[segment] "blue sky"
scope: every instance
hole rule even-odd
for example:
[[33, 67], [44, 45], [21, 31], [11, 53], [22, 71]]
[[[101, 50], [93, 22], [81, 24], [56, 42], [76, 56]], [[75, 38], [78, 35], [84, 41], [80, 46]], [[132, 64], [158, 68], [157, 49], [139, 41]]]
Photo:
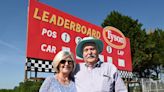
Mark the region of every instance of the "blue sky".
[[[24, 77], [24, 67], [26, 56], [26, 44], [27, 22], [27, 14], [28, 0], [3, 0], [0, 4], [0, 77], [0, 89], [3, 88], [9, 88], [7, 89], [13, 88], [19, 84], [19, 82], [23, 81]], [[152, 29], [157, 28], [164, 29], [164, 13], [163, 11], [164, 7], [163, 5], [164, 1], [162, 0], [39, 0], [39, 1], [44, 3], [75, 16], [94, 24], [100, 26], [103, 21], [106, 17], [111, 11], [115, 10], [121, 13], [121, 14], [129, 16], [134, 19], [138, 19], [140, 23], [144, 24], [143, 25], [143, 28], [148, 29]], [[39, 75], [42, 76], [42, 74]]]

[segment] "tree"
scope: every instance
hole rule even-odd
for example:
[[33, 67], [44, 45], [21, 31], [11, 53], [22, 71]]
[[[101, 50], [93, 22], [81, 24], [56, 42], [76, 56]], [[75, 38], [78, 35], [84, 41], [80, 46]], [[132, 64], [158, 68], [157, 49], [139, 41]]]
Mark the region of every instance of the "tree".
[[13, 92], [13, 90], [9, 89], [1, 89], [0, 92]]
[[153, 71], [157, 72], [156, 73], [156, 77], [158, 78], [159, 69], [162, 64], [163, 67], [164, 63], [164, 31], [160, 29], [155, 29], [154, 31], [147, 34], [145, 31], [145, 29], [142, 29], [142, 24], [137, 21], [139, 20], [135, 20], [128, 16], [123, 15], [116, 11], [113, 11], [108, 15], [102, 24], [102, 27], [111, 26], [118, 28], [126, 37], [130, 38], [131, 47], [131, 51], [133, 68], [133, 72], [135, 72], [140, 75], [138, 76], [141, 77], [149, 77], [151, 76]]
[[160, 59], [159, 60], [159, 61], [163, 67], [164, 65], [164, 56], [163, 58], [164, 54], [164, 31], [160, 29], [158, 29], [159, 35], [160, 33], [159, 40], [159, 45], [160, 43], [158, 51]]
[[158, 78], [158, 75], [160, 71], [160, 66], [162, 65], [163, 67], [164, 63], [164, 59], [163, 55], [164, 57], [164, 51], [163, 53], [164, 49], [164, 40], [163, 42], [164, 38], [163, 34], [164, 32], [160, 29], [155, 29], [155, 30], [154, 32], [150, 32], [148, 35], [148, 39], [146, 43], [147, 44], [146, 47], [146, 51], [145, 51], [149, 56], [149, 60], [146, 60], [149, 62], [147, 62], [149, 65], [148, 69], [152, 70], [156, 73], [155, 77]]
[[14, 92], [39, 92], [39, 89], [42, 83], [42, 82], [28, 81], [24, 81], [26, 82], [21, 82], [20, 81], [19, 86], [14, 88]]
[[18, 87], [17, 85], [14, 89], [0, 89], [0, 92], [39, 92], [39, 89], [43, 81], [24, 81], [26, 82], [20, 82]]
[[143, 66], [142, 64], [149, 58], [147, 54], [145, 52], [145, 43], [146, 45], [145, 41], [147, 40], [147, 36], [145, 31], [146, 30], [141, 28], [142, 26], [142, 24], [137, 21], [139, 20], [135, 20], [128, 16], [125, 16], [116, 11], [111, 12], [108, 16], [107, 14], [107, 17], [102, 24], [102, 27], [108, 26], [112, 26], [118, 28], [126, 37], [130, 38], [131, 48], [132, 59], [133, 67], [133, 71], [136, 72], [138, 72], [142, 77], [142, 71], [146, 68], [141, 66]]

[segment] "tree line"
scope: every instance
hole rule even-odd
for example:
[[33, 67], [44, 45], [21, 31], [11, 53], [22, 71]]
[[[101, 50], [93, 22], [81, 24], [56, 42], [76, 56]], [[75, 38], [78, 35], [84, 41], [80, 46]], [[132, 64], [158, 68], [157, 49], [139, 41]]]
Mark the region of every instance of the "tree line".
[[19, 86], [17, 86], [12, 89], [0, 89], [0, 92], [39, 92], [39, 89], [42, 83], [42, 81], [24, 81], [26, 82], [21, 82], [20, 81]]

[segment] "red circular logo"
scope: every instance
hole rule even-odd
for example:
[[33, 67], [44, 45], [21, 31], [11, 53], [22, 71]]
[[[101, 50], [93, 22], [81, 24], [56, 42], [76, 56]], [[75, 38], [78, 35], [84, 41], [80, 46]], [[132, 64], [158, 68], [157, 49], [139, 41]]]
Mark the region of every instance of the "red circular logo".
[[126, 44], [126, 39], [122, 32], [116, 28], [115, 28], [111, 26], [108, 26], [104, 28], [103, 31], [103, 37], [106, 43], [112, 47], [117, 49], [121, 49], [125, 48]]

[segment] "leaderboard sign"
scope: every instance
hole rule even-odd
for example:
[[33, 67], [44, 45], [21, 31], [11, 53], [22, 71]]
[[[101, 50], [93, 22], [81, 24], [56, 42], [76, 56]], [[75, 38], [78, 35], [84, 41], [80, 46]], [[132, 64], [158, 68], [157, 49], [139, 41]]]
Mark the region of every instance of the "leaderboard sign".
[[[55, 55], [61, 50], [67, 50], [72, 52], [76, 55], [76, 54], [75, 50], [76, 46], [81, 39], [88, 36], [91, 36], [102, 40], [104, 44], [104, 48], [103, 52], [99, 56], [100, 60], [107, 62], [110, 62], [116, 65], [119, 70], [133, 71], [132, 70], [131, 56], [130, 49], [130, 42], [128, 38], [124, 37], [124, 36], [121, 31], [116, 28], [109, 26], [104, 28], [104, 29], [100, 27], [83, 20], [71, 15], [44, 4], [35, 0], [29, 0], [28, 22], [27, 43], [27, 50], [26, 57], [28, 58], [32, 58], [44, 60], [48, 60], [52, 61]], [[78, 63], [82, 62], [82, 59], [76, 56], [76, 61]]]

